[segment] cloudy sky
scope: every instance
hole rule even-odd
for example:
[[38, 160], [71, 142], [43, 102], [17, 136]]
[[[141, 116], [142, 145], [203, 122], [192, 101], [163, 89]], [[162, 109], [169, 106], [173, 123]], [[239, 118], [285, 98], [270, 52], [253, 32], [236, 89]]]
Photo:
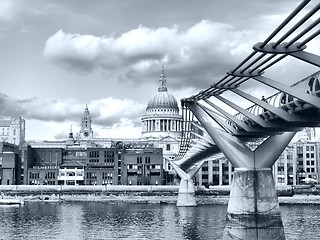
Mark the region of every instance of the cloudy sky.
[[[263, 0], [225, 1], [201, 0], [165, 0], [161, 1], [141, 0], [120, 1], [111, 0], [0, 0], [0, 83], [0, 115], [9, 115], [21, 116], [26, 119], [26, 138], [52, 140], [65, 138], [72, 124], [74, 133], [80, 130], [80, 119], [87, 103], [93, 120], [93, 128], [96, 137], [139, 137], [141, 130], [140, 118], [144, 113], [148, 100], [156, 93], [162, 65], [164, 67], [169, 91], [179, 100], [197, 93], [223, 77], [226, 71], [234, 67], [251, 52], [254, 44], [264, 40], [300, 2], [291, 0], [277, 1]], [[277, 70], [278, 78], [292, 74], [294, 79], [313, 73], [314, 69], [306, 68], [304, 73], [283, 68]]]

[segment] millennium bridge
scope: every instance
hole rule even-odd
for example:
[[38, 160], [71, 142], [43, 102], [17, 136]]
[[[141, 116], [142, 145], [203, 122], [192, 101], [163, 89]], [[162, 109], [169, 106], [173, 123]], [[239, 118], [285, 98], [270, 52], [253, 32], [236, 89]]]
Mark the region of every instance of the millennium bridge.
[[[179, 155], [170, 163], [181, 178], [177, 206], [196, 206], [194, 191], [194, 185], [192, 179], [207, 159], [216, 160], [225, 157], [233, 164], [234, 170], [227, 212], [227, 223], [224, 233], [224, 239], [285, 239], [281, 215], [271, 168], [296, 133], [306, 127], [320, 127], [320, 121], [320, 56], [307, 51], [307, 46], [315, 43], [320, 32], [319, 25], [320, 19], [319, 15], [320, 3], [307, 0], [300, 3], [289, 15], [264, 41], [255, 44], [251, 53], [233, 69], [226, 72], [225, 76], [205, 89], [194, 95], [180, 100], [183, 114], [183, 135]], [[268, 78], [268, 71], [277, 67], [285, 58], [296, 58], [300, 63], [301, 69], [294, 69], [303, 72], [305, 66], [313, 65], [318, 70], [297, 82], [290, 82], [291, 79], [274, 79]], [[265, 98], [257, 97], [245, 87], [249, 85], [266, 86], [275, 93]], [[205, 135], [198, 134], [194, 129], [204, 129]], [[290, 72], [294, 66], [287, 64], [286, 71]], [[250, 107], [244, 107], [242, 102], [250, 102]]]

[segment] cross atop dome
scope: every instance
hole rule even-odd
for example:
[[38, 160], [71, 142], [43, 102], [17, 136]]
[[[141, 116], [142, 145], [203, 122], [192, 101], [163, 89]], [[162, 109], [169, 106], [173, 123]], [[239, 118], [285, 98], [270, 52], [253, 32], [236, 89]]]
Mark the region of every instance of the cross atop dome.
[[160, 76], [159, 85], [158, 92], [166, 92], [167, 90], [166, 83], [166, 79], [164, 73], [164, 68], [162, 65], [162, 72]]

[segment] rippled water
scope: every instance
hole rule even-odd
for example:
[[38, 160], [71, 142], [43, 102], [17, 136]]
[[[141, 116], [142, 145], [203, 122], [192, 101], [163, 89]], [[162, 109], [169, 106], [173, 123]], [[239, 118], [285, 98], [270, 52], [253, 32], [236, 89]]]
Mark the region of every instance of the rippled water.
[[[227, 206], [223, 205], [200, 205], [194, 208], [178, 208], [172, 204], [165, 205], [155, 204], [132, 204], [126, 203], [114, 204], [89, 202], [71, 203], [58, 203], [28, 202], [23, 206], [0, 206], [0, 239], [121, 239], [221, 239], [224, 227], [226, 210]], [[287, 239], [320, 239], [320, 205], [286, 205], [281, 207], [282, 215]]]

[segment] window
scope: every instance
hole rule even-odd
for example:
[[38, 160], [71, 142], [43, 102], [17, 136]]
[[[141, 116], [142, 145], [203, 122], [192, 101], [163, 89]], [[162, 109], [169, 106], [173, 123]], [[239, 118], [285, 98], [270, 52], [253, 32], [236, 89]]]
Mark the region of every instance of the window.
[[87, 179], [97, 179], [97, 173], [95, 172], [87, 172]]
[[114, 152], [112, 151], [104, 151], [104, 162], [110, 163], [114, 163]]
[[169, 151], [171, 150], [171, 148], [170, 144], [167, 144], [166, 146], [166, 150]]
[[89, 162], [92, 163], [98, 163], [99, 161], [99, 151], [90, 151], [89, 154]]

